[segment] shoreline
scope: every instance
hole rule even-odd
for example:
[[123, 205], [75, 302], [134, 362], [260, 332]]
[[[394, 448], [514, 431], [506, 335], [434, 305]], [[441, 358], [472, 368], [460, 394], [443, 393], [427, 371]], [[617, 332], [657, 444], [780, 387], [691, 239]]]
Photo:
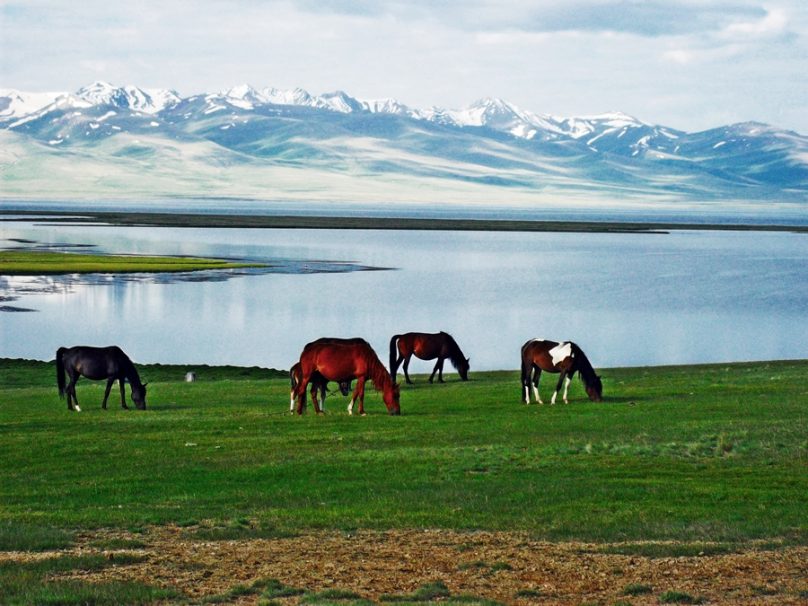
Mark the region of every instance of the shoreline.
[[613, 221], [571, 221], [549, 220], [416, 218], [355, 216], [258, 215], [181, 213], [91, 211], [72, 212], [67, 211], [0, 210], [0, 223], [14, 221], [36, 221], [59, 224], [90, 225], [107, 225], [139, 227], [273, 229], [339, 229], [374, 230], [464, 231], [588, 233], [614, 233], [665, 234], [676, 230], [699, 231], [751, 231], [808, 233], [808, 226], [790, 225]]

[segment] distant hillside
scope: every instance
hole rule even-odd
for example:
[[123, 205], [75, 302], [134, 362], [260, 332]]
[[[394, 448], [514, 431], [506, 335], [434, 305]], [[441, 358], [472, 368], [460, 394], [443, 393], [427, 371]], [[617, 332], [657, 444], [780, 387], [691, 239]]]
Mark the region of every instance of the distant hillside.
[[693, 134], [643, 122], [622, 113], [563, 118], [526, 112], [501, 99], [483, 99], [461, 110], [410, 108], [393, 99], [367, 101], [339, 92], [314, 96], [303, 90], [255, 89], [245, 85], [222, 92], [184, 98], [172, 91], [119, 87], [97, 82], [72, 94], [0, 91], [0, 166], [3, 197], [97, 197], [122, 199], [135, 197], [222, 196], [288, 200], [408, 202], [433, 200], [490, 203], [644, 203], [783, 202], [797, 204], [808, 202], [808, 137], [759, 123], [740, 123]]

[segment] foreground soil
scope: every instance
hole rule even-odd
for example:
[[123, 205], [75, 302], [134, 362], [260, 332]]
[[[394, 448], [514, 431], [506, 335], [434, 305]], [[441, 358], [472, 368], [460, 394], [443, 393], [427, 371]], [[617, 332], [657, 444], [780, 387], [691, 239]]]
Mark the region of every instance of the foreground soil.
[[[706, 604], [808, 604], [808, 547], [751, 547], [736, 553], [682, 557], [650, 557], [604, 553], [605, 544], [542, 542], [520, 533], [411, 530], [308, 533], [289, 538], [256, 539], [231, 541], [201, 541], [193, 538], [193, 528], [157, 527], [138, 535], [117, 531], [97, 531], [81, 535], [76, 548], [59, 553], [106, 553], [113, 561], [116, 552], [97, 547], [115, 540], [138, 541], [144, 548], [133, 550], [145, 558], [143, 562], [75, 576], [87, 581], [133, 580], [176, 589], [195, 601], [229, 592], [235, 585], [248, 585], [260, 579], [276, 579], [289, 586], [317, 592], [329, 589], [349, 590], [374, 601], [386, 594], [407, 594], [430, 582], [442, 580], [454, 596], [464, 594], [508, 604], [629, 604], [634, 605], [657, 604], [666, 592], [682, 592]], [[54, 556], [50, 554], [0, 553], [0, 562]], [[255, 604], [260, 599], [256, 596], [234, 597], [226, 603]], [[279, 599], [282, 604], [298, 604], [299, 597]]]

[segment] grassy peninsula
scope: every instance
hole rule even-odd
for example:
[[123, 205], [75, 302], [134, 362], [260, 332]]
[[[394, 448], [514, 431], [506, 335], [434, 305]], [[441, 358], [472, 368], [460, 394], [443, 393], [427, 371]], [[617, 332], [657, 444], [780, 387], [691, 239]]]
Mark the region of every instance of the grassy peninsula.
[[155, 273], [234, 269], [265, 266], [259, 264], [241, 263], [215, 259], [188, 257], [170, 257], [127, 255], [108, 255], [17, 249], [0, 251], [0, 275], [43, 275], [89, 273]]

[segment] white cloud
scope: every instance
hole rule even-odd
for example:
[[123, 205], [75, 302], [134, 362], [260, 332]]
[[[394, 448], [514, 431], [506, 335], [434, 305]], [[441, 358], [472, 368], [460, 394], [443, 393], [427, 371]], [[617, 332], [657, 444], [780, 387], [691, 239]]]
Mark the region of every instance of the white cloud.
[[567, 115], [622, 110], [644, 119], [688, 130], [710, 126], [718, 106], [727, 120], [762, 120], [808, 132], [808, 116], [799, 100], [808, 98], [803, 72], [808, 51], [808, 2], [797, 0], [449, 0], [231, 0], [112, 2], [105, 0], [15, 0], [0, 3], [0, 85], [34, 91], [74, 90], [96, 79], [151, 88], [174, 88], [182, 94], [221, 90], [247, 81], [255, 86], [303, 87], [316, 94], [337, 89], [365, 98], [396, 97], [408, 105], [460, 107], [482, 96], [501, 96], [530, 111]]

